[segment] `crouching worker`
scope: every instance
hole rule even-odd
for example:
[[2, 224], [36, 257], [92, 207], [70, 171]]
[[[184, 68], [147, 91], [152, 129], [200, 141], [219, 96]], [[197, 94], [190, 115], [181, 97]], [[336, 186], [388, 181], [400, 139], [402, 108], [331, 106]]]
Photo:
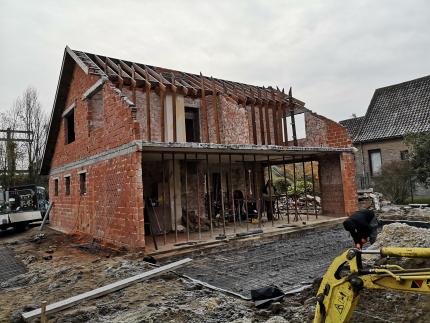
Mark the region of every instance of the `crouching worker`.
[[368, 241], [372, 244], [376, 241], [377, 231], [377, 221], [375, 215], [373, 211], [368, 209], [363, 209], [354, 213], [346, 220], [343, 223], [345, 230], [349, 231], [353, 239], [356, 248], [361, 249], [364, 244]]

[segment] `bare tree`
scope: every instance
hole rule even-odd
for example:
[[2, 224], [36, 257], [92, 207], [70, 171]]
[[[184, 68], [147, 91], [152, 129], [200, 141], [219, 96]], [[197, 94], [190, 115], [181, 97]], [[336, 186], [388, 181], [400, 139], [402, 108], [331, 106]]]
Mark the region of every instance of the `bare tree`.
[[38, 99], [38, 94], [36, 89], [32, 87], [28, 87], [24, 92], [21, 98], [18, 98], [16, 103], [18, 123], [19, 123], [23, 130], [30, 132], [29, 137], [33, 141], [24, 143], [26, 150], [26, 155], [28, 159], [28, 165], [30, 180], [34, 181], [39, 171], [43, 156], [43, 150], [46, 142], [47, 130], [47, 116], [43, 111], [40, 103]]
[[[28, 87], [21, 96], [17, 98], [13, 106], [7, 112], [1, 113], [0, 120], [0, 128], [4, 130], [12, 130], [7, 134], [12, 137], [12, 141], [4, 142], [0, 150], [0, 166], [6, 168], [13, 164], [18, 169], [28, 169], [28, 178], [23, 178], [24, 181], [37, 183], [41, 180], [38, 174], [42, 161], [44, 148], [46, 143], [48, 127], [47, 115], [42, 109], [38, 98], [38, 94], [36, 89], [32, 87]], [[7, 169], [7, 176], [11, 177], [15, 177], [15, 170]], [[18, 138], [28, 140], [26, 141], [13, 141]], [[4, 182], [12, 183], [11, 178]], [[13, 162], [7, 160], [7, 158], [12, 158]]]

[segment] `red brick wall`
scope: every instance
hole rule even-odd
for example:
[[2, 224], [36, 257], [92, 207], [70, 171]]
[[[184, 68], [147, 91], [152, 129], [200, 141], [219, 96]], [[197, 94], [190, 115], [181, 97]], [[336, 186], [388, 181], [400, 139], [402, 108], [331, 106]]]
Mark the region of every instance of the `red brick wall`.
[[[63, 231], [70, 233], [78, 233], [95, 237], [105, 243], [135, 247], [144, 246], [143, 217], [143, 191], [141, 175], [141, 160], [140, 153], [135, 152], [125, 156], [121, 156], [86, 167], [87, 173], [87, 195], [81, 196], [79, 190], [79, 169], [66, 170], [62, 173], [50, 176], [50, 196], [54, 204], [51, 217], [51, 223]], [[64, 110], [75, 102], [75, 141], [65, 145], [65, 126], [62, 120], [53, 156], [51, 172], [57, 168], [65, 165], [128, 143], [140, 137], [139, 123], [134, 120], [131, 108], [108, 82], [104, 84], [102, 89], [91, 100], [82, 100], [82, 95], [100, 79], [96, 76], [85, 74], [77, 64], [74, 69], [68, 96]], [[64, 177], [67, 173], [71, 175], [71, 195], [66, 197], [64, 189]], [[59, 180], [59, 195], [55, 197], [53, 181], [57, 176]]]
[[341, 164], [339, 155], [326, 155], [319, 159], [319, 175], [321, 195], [323, 215], [345, 216], [345, 201], [341, 169]]
[[61, 123], [53, 157], [51, 167], [55, 168], [63, 165], [113, 148], [139, 138], [139, 123], [133, 120], [131, 109], [115, 91], [111, 87], [108, 83], [105, 83], [102, 90], [103, 96], [103, 120], [104, 126], [93, 130], [90, 126], [91, 114], [92, 107], [88, 100], [81, 100], [82, 96], [91, 86], [97, 82], [99, 78], [93, 75], [86, 75], [79, 66], [75, 65], [73, 75], [68, 96], [64, 110], [74, 103], [76, 104], [75, 113], [75, 141], [69, 144], [65, 145], [65, 126], [63, 120]]
[[344, 198], [345, 214], [350, 215], [358, 209], [358, 199], [356, 190], [355, 175], [355, 164], [354, 155], [352, 154], [343, 153], [341, 156], [341, 162], [342, 182], [343, 186]]
[[219, 101], [222, 113], [222, 121], [223, 135], [221, 140], [223, 144], [247, 144], [251, 143], [249, 133], [250, 131], [248, 123], [246, 110], [243, 105], [239, 105], [232, 98], [220, 95], [219, 97]]
[[[50, 218], [51, 224], [59, 229], [68, 233], [77, 233], [84, 236], [88, 235], [106, 244], [123, 245], [130, 247], [144, 247], [144, 235], [143, 190], [140, 152], [135, 152], [127, 155], [120, 156], [84, 167], [73, 169], [50, 177], [50, 198], [54, 204]], [[86, 170], [87, 193], [80, 196], [80, 182], [78, 172]], [[65, 184], [64, 175], [71, 175], [71, 192], [69, 196], [65, 195]], [[59, 194], [55, 197], [54, 190], [54, 180], [57, 176], [59, 181]]]

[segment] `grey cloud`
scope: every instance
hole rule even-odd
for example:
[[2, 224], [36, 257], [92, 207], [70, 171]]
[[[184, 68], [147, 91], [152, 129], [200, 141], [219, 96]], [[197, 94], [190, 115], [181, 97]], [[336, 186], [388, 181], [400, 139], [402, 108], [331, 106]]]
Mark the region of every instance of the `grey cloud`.
[[46, 111], [51, 109], [61, 64], [63, 50], [66, 44], [76, 49], [197, 73], [201, 71], [205, 74], [237, 81], [260, 85], [276, 85], [287, 88], [292, 84], [295, 96], [305, 101], [312, 110], [337, 120], [349, 117], [351, 113], [364, 114], [375, 88], [430, 74], [430, 41], [428, 36], [430, 3], [424, 0], [404, 1], [228, 1], [80, 1], [2, 1], [0, 5], [0, 72], [2, 76], [0, 91], [0, 109], [7, 109], [29, 84], [39, 89], [41, 101]]

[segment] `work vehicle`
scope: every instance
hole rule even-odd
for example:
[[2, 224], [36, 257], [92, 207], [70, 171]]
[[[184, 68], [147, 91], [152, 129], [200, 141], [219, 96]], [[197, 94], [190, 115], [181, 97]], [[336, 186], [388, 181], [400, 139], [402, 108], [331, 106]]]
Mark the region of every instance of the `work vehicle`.
[[23, 230], [29, 223], [42, 220], [49, 204], [46, 192], [44, 188], [36, 185], [26, 185], [22, 186], [11, 187], [4, 191], [0, 186], [0, 229], [4, 230], [9, 227], [13, 227], [18, 230]]
[[376, 266], [369, 268], [363, 268], [361, 256], [364, 254], [375, 254], [385, 257], [430, 258], [430, 248], [402, 248], [386, 247], [379, 250], [369, 250], [349, 249], [335, 259], [329, 267], [321, 283], [317, 296], [317, 302], [314, 319], [314, 323], [318, 323], [322, 322], [329, 323], [335, 323], [348, 322], [359, 300], [359, 294], [362, 289], [386, 289], [417, 293], [430, 294], [430, 268], [412, 269], [404, 269], [397, 265], [390, 265]]

